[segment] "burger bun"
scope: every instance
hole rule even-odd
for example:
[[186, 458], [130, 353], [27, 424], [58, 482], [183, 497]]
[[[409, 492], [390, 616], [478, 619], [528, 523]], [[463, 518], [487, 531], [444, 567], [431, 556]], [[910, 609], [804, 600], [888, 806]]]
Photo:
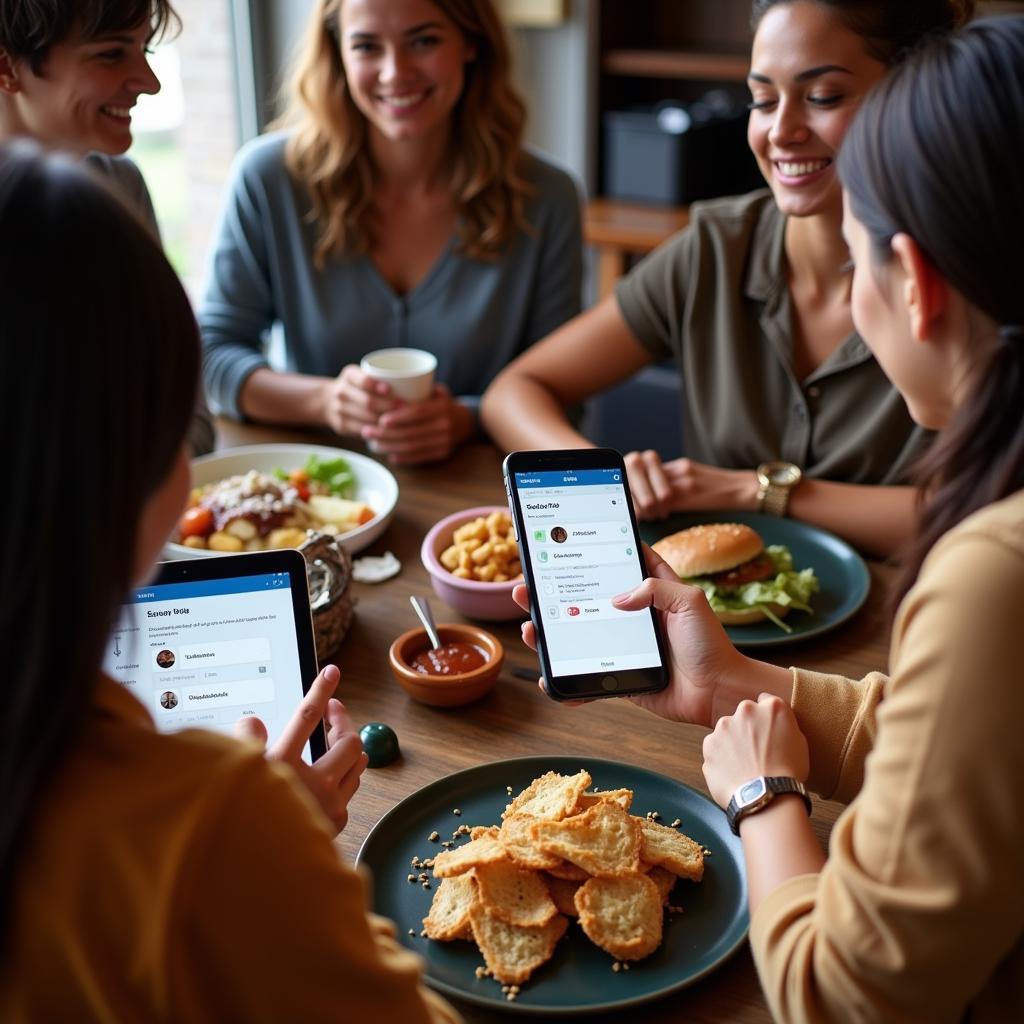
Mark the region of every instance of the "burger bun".
[[682, 579], [712, 574], [729, 570], [759, 555], [764, 549], [763, 540], [757, 532], [748, 526], [736, 523], [715, 523], [695, 526], [669, 535], [656, 542], [652, 547]]

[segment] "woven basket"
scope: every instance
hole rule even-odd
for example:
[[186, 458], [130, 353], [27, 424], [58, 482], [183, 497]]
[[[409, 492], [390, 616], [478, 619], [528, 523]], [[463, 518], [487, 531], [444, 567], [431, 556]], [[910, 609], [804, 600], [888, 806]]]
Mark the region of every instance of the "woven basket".
[[356, 600], [351, 593], [352, 565], [351, 557], [333, 535], [311, 531], [306, 541], [299, 549], [307, 562], [307, 576], [318, 660], [322, 665], [330, 654], [338, 648], [346, 636], [353, 616]]

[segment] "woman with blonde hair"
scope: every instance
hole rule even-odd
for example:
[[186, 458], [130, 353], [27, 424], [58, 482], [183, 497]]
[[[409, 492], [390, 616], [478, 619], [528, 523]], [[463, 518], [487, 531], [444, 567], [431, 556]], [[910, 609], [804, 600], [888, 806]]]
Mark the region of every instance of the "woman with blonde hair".
[[[504, 364], [579, 311], [581, 240], [577, 192], [571, 178], [523, 149], [524, 106], [509, 82], [509, 53], [500, 20], [490, 0], [319, 0], [296, 72], [285, 130], [254, 141], [239, 154], [200, 312], [207, 392], [219, 410], [239, 418], [326, 427], [343, 436], [360, 436], [393, 461], [418, 462], [445, 457], [475, 432], [477, 398]], [[427, 401], [406, 405], [356, 364], [370, 350], [403, 345], [430, 350], [438, 359], [437, 384]], [[282, 331], [284, 370], [272, 369], [262, 346], [272, 327]]]

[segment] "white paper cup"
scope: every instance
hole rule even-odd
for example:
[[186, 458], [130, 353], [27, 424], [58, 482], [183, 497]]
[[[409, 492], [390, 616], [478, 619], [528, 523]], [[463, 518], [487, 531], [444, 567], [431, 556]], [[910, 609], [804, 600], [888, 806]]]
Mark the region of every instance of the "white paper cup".
[[437, 361], [435, 356], [427, 351], [411, 348], [388, 348], [372, 352], [363, 357], [359, 366], [363, 373], [387, 383], [395, 396], [411, 403], [423, 401], [429, 397], [432, 391]]

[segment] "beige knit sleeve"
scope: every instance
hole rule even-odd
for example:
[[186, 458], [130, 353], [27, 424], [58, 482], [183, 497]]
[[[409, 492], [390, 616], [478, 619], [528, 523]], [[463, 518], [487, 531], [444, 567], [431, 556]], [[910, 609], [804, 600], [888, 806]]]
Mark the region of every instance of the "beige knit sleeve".
[[[831, 832], [828, 861], [819, 874], [791, 878], [764, 898], [751, 919], [751, 948], [774, 1020], [952, 1024], [968, 1017], [970, 1008], [993, 1004], [994, 979], [1024, 973], [1022, 860], [1024, 819], [1018, 795], [1024, 772], [1024, 661], [1021, 657], [1021, 595], [1024, 591], [1024, 495], [1019, 513], [1004, 530], [999, 508], [958, 529], [933, 549], [894, 624], [889, 680], [874, 675], [858, 682], [798, 672], [793, 699], [812, 749], [813, 785], [825, 794], [852, 799]], [[1023, 992], [1003, 1004], [1001, 1016], [970, 1015], [972, 1020], [1024, 1020]]]
[[808, 787], [823, 798], [849, 802], [860, 789], [863, 781], [865, 758], [874, 745], [876, 732], [876, 711], [888, 678], [880, 673], [872, 673], [859, 681], [840, 676], [817, 673], [793, 668], [792, 706], [809, 745], [811, 765]]

